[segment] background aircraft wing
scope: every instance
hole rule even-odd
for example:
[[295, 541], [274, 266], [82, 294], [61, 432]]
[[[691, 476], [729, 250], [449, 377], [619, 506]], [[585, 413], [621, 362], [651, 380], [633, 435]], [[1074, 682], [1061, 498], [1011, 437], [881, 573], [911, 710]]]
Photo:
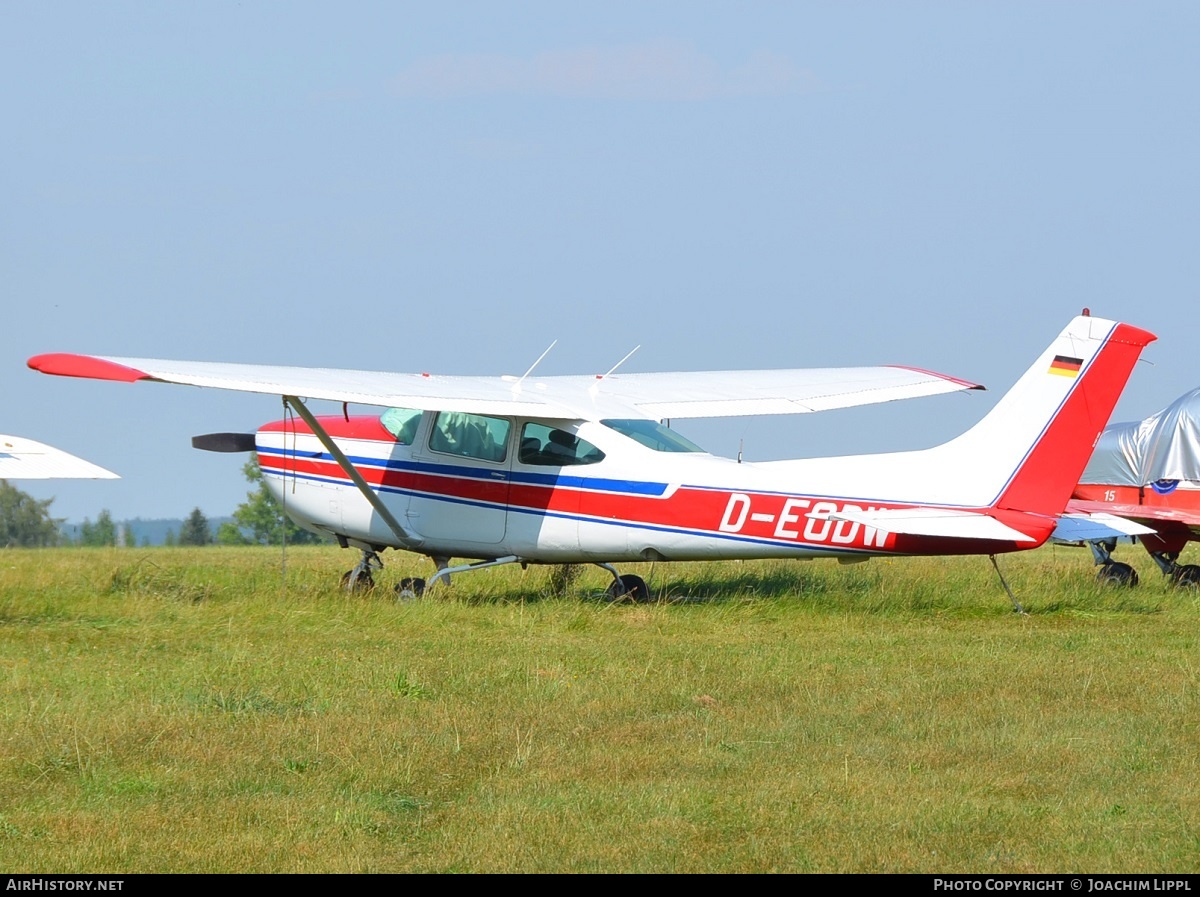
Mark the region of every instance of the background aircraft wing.
[[1073, 499], [1068, 502], [1067, 512], [1096, 516], [1114, 515], [1121, 519], [1152, 527], [1156, 524], [1169, 524], [1188, 528], [1196, 537], [1200, 537], [1200, 512], [1194, 508], [1102, 502]]
[[1052, 534], [1051, 539], [1058, 542], [1075, 543], [1142, 535], [1153, 534], [1155, 530], [1138, 522], [1107, 512], [1087, 512], [1076, 510], [1070, 510], [1059, 518], [1056, 528]]
[[117, 474], [63, 451], [30, 439], [14, 436], [0, 435], [0, 479], [102, 478], [106, 479], [119, 478]]
[[34, 356], [28, 366], [47, 374], [128, 382], [143, 380], [370, 405], [570, 419], [638, 416], [650, 419], [804, 413], [984, 387], [967, 381], [914, 368], [890, 366], [747, 371], [721, 371], [588, 376], [515, 377], [461, 376], [153, 359], [56, 353]]

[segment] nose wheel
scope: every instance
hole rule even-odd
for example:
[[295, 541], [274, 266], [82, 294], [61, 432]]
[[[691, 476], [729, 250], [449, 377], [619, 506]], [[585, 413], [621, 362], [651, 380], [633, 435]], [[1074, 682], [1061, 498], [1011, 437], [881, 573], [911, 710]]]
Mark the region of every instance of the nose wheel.
[[376, 551], [368, 549], [362, 549], [362, 557], [355, 567], [343, 574], [341, 581], [341, 585], [344, 590], [352, 593], [369, 591], [374, 588], [375, 583], [371, 570], [383, 570], [383, 562]]

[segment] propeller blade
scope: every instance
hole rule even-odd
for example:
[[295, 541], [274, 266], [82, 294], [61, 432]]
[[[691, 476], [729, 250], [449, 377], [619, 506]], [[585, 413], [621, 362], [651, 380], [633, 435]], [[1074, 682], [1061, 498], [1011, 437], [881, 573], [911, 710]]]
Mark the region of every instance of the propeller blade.
[[255, 433], [212, 433], [193, 437], [192, 444], [194, 448], [207, 451], [227, 453], [247, 452], [255, 450]]

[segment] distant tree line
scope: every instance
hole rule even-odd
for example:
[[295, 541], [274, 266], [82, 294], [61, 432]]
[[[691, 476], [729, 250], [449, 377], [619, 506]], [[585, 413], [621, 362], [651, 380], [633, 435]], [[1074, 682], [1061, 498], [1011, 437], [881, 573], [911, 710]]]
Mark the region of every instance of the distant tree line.
[[[199, 507], [194, 508], [183, 522], [178, 533], [168, 530], [164, 544], [181, 546], [228, 545], [266, 545], [293, 544], [320, 544], [324, 539], [299, 527], [284, 514], [282, 508], [269, 491], [256, 460], [252, 458], [243, 468], [244, 475], [255, 487], [233, 513], [233, 521], [222, 523], [215, 531]], [[125, 534], [106, 508], [99, 513], [95, 522], [85, 519], [79, 530], [79, 537], [76, 541], [60, 533], [64, 520], [52, 516], [49, 509], [53, 499], [38, 500], [0, 479], [0, 547], [47, 547], [65, 544], [99, 547], [122, 545]]]
[[4, 480], [0, 480], [0, 545], [7, 547], [41, 547], [57, 545], [59, 540], [59, 527], [62, 521], [51, 517], [48, 509], [53, 499], [37, 500], [13, 486]]

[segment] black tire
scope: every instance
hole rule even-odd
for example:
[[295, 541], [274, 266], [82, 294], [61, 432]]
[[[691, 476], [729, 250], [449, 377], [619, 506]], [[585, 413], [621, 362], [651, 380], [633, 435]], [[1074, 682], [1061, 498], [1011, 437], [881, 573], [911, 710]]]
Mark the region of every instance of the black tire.
[[641, 577], [631, 574], [621, 576], [610, 585], [607, 591], [607, 595], [612, 601], [627, 600], [636, 603], [646, 603], [651, 600], [649, 590], [645, 582]]
[[1127, 564], [1116, 562], [1109, 562], [1101, 567], [1096, 576], [1097, 581], [1103, 585], [1130, 587], [1138, 586], [1139, 578], [1137, 572]]
[[419, 598], [423, 595], [427, 581], [421, 578], [415, 578], [407, 577], [402, 579], [395, 589], [397, 598], [401, 600], [410, 600], [415, 598]]
[[1174, 586], [1182, 588], [1190, 588], [1195, 589], [1200, 588], [1200, 565], [1185, 565], [1177, 568], [1173, 576]]
[[341, 579], [341, 585], [344, 590], [359, 593], [373, 590], [375, 585], [372, 575], [367, 571], [361, 572], [351, 586], [351, 581], [354, 571], [352, 570], [344, 573]]

